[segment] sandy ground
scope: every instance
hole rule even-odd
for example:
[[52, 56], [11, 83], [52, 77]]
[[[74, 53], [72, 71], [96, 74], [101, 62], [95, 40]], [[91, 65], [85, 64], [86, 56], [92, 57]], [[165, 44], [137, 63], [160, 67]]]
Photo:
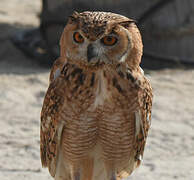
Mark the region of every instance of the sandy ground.
[[[47, 180], [51, 179], [47, 169], [42, 169], [41, 166], [39, 152], [39, 119], [43, 98], [48, 85], [48, 80], [49, 70], [42, 68], [32, 59], [26, 57], [12, 45], [9, 39], [9, 36], [21, 29], [37, 26], [38, 22], [37, 14], [40, 10], [40, 0], [35, 0], [31, 1], [25, 0], [1, 0], [0, 3], [0, 180], [32, 180], [36, 179]], [[149, 75], [154, 89], [154, 100], [152, 126], [149, 135], [147, 145], [145, 151], [143, 165], [129, 178], [132, 180], [187, 180], [194, 180], [194, 70], [175, 69], [171, 70], [167, 69], [158, 71], [149, 71]]]

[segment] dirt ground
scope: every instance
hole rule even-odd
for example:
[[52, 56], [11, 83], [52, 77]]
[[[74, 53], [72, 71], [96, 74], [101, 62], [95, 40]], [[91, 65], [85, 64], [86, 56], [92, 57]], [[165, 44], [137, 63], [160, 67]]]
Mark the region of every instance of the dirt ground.
[[[1, 0], [0, 3], [0, 180], [32, 180], [36, 179], [47, 180], [51, 179], [47, 169], [41, 169], [39, 146], [39, 132], [40, 112], [44, 95], [48, 85], [48, 81], [49, 69], [43, 68], [38, 65], [35, 60], [25, 56], [13, 46], [10, 40], [10, 36], [22, 29], [38, 26], [39, 21], [37, 15], [41, 8], [40, 0], [26, 1], [28, 0]], [[194, 69], [189, 70], [181, 69], [166, 69], [158, 71], [148, 71], [148, 75], [153, 86], [154, 92], [154, 99], [152, 125], [145, 150], [143, 165], [128, 179], [135, 180], [194, 180]]]

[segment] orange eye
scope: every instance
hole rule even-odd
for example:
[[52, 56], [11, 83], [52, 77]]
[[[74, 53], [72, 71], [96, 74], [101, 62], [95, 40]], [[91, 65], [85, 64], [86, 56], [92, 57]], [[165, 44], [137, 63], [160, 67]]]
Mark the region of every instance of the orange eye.
[[104, 45], [111, 46], [115, 44], [116, 44], [117, 40], [117, 38], [113, 36], [105, 36], [105, 37], [101, 39], [101, 41]]
[[84, 41], [84, 39], [79, 32], [75, 32], [73, 35], [73, 38], [76, 43], [83, 43]]

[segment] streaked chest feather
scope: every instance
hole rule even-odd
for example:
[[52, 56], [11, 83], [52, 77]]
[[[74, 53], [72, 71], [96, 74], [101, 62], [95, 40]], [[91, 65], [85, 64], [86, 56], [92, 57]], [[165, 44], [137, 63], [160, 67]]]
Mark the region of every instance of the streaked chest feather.
[[[64, 67], [64, 77], [61, 78], [65, 80], [61, 90], [65, 90], [65, 96], [64, 100], [65, 102], [62, 109], [61, 118], [65, 125], [65, 130], [63, 134], [63, 147], [67, 158], [76, 159], [80, 156], [84, 157], [88, 150], [95, 146], [98, 140], [99, 140], [103, 147], [104, 156], [111, 159], [108, 154], [110, 149], [114, 149], [114, 153], [117, 154], [118, 159], [123, 158], [118, 154], [127, 154], [132, 147], [135, 131], [135, 120], [134, 122], [135, 115], [130, 113], [128, 110], [132, 106], [129, 101], [133, 100], [133, 98], [130, 99], [128, 96], [134, 95], [132, 91], [127, 94], [125, 83], [127, 81], [123, 79], [119, 79], [119, 75], [114, 72], [107, 72], [103, 70], [88, 73], [78, 68], [65, 70]], [[123, 147], [121, 149], [117, 147]]]
[[65, 99], [64, 108], [67, 111], [77, 112], [78, 114], [86, 112], [92, 112], [96, 113], [97, 110], [101, 109], [102, 112], [104, 108], [110, 108], [115, 111], [115, 108], [119, 108], [123, 109], [124, 107], [128, 110], [128, 105], [131, 105], [129, 101], [133, 101], [136, 96], [136, 92], [127, 79], [128, 76], [126, 74], [112, 70], [102, 69], [92, 72], [87, 71], [73, 66], [71, 67], [67, 64], [63, 69], [62, 73], [63, 75], [62, 79], [62, 83], [61, 89], [65, 91]]

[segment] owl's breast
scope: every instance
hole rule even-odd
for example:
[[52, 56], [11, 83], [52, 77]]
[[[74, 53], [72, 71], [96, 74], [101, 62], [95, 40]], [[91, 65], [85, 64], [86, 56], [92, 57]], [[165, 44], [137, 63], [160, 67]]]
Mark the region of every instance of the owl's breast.
[[116, 162], [118, 165], [121, 161], [122, 163], [128, 162], [133, 155], [134, 146], [135, 138], [135, 112], [138, 106], [138, 101], [137, 92], [129, 82], [125, 79], [120, 77], [117, 73], [113, 72], [108, 72], [110, 73], [100, 71], [98, 75], [98, 79], [97, 88], [95, 92], [95, 98], [93, 103], [90, 108], [94, 110], [94, 112], [99, 112], [97, 119], [97, 126], [98, 142], [100, 143], [102, 150], [102, 155], [104, 159], [110, 162]]
[[[134, 123], [135, 123], [133, 114], [129, 113], [128, 110], [129, 103], [127, 97], [123, 91], [127, 91], [124, 88], [123, 84], [115, 85], [115, 77], [106, 78], [104, 72], [100, 71], [95, 73], [85, 73], [80, 70], [75, 76], [75, 69], [68, 78], [70, 83], [64, 85], [65, 95], [65, 101], [62, 110], [60, 119], [64, 121], [65, 127], [63, 134], [62, 143], [66, 158], [72, 161], [77, 161], [85, 157], [95, 146], [98, 142], [101, 144], [105, 158], [112, 159], [118, 159], [118, 162], [125, 155], [129, 155], [129, 150], [132, 149], [134, 138], [133, 139], [134, 129]], [[119, 86], [123, 90], [122, 92], [118, 87]]]
[[95, 73], [88, 73], [81, 69], [76, 67], [70, 67], [66, 71], [65, 67], [63, 72], [64, 76], [61, 76], [62, 85], [60, 89], [64, 91], [64, 102], [63, 107], [60, 114], [61, 116], [60, 118], [63, 122], [64, 120], [65, 128], [63, 132], [62, 143], [64, 154], [68, 160], [73, 161], [78, 161], [86, 157], [88, 153], [95, 145], [97, 140], [98, 126], [98, 122], [97, 118], [100, 114], [94, 106], [96, 99], [96, 91], [98, 88], [97, 81], [97, 77]]

